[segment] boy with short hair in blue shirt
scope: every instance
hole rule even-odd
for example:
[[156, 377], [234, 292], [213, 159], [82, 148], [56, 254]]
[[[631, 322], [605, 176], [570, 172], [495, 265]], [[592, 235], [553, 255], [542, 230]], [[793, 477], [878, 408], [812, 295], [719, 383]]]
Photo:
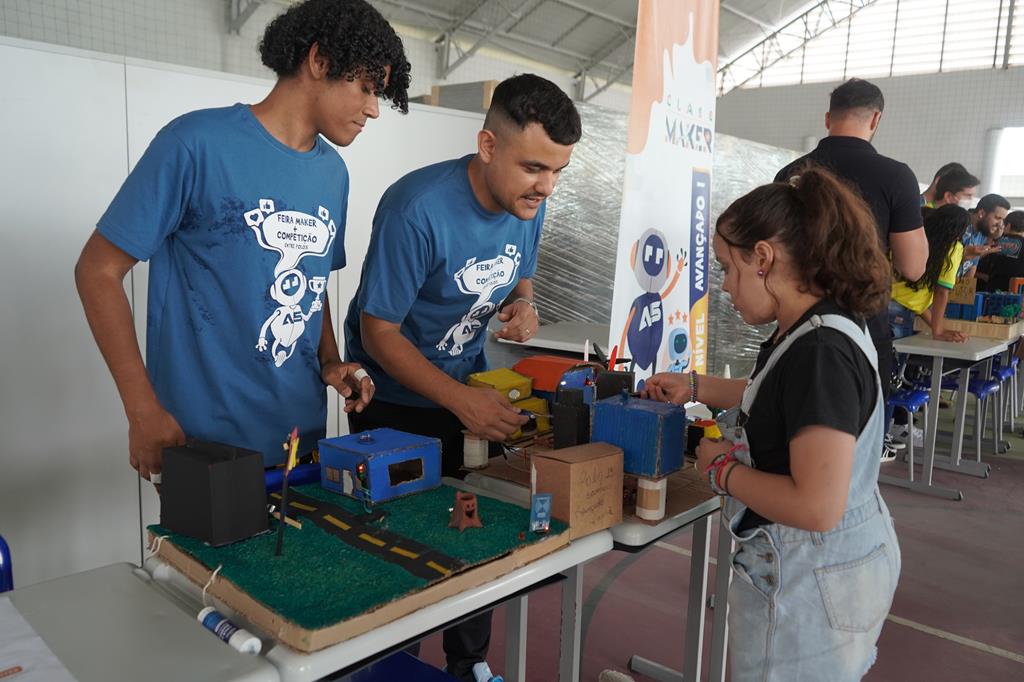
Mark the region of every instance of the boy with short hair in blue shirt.
[[[394, 107], [406, 112], [409, 68], [400, 39], [383, 17], [364, 0], [308, 0], [287, 9], [268, 26], [260, 46], [262, 61], [279, 75], [273, 90], [261, 103], [192, 112], [172, 121], [157, 135], [116, 196], [82, 251], [75, 273], [86, 316], [115, 381], [129, 421], [129, 460], [144, 478], [158, 482], [162, 447], [184, 442], [185, 434], [260, 451], [268, 467], [282, 460], [281, 443], [296, 424], [302, 441], [310, 447], [326, 434], [326, 385], [346, 396], [346, 411], [364, 409], [373, 395], [373, 384], [357, 364], [343, 362], [334, 336], [325, 286], [331, 271], [343, 267], [348, 188], [348, 169], [328, 141], [342, 147], [352, 143], [368, 120], [379, 115], [378, 98], [390, 99]], [[150, 260], [147, 331], [147, 363], [144, 367], [122, 281], [138, 260]]]
[[[468, 387], [464, 382], [469, 374], [488, 368], [484, 352], [488, 321], [495, 313], [504, 324], [498, 337], [522, 342], [535, 333], [539, 324], [532, 285], [547, 196], [551, 194], [581, 134], [580, 116], [568, 96], [552, 83], [529, 73], [503, 81], [495, 90], [475, 155], [443, 162], [412, 172], [391, 186], [380, 200], [358, 292], [351, 304], [345, 322], [346, 358], [366, 366], [377, 387], [377, 398], [364, 412], [348, 415], [352, 432], [388, 426], [442, 440], [442, 473], [456, 476], [462, 463], [463, 428], [495, 442], [505, 440], [528, 420], [502, 395], [492, 389]], [[468, 681], [488, 677], [485, 659], [490, 638], [490, 611], [447, 630], [443, 635], [449, 674]]]

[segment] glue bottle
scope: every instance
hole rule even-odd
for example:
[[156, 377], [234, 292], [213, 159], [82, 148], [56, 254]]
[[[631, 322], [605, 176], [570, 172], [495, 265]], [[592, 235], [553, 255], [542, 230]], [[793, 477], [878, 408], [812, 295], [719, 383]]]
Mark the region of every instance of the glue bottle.
[[206, 607], [199, 612], [197, 619], [202, 625], [239, 652], [249, 654], [259, 654], [262, 647], [262, 641], [246, 630], [238, 627], [225, 616], [212, 607]]

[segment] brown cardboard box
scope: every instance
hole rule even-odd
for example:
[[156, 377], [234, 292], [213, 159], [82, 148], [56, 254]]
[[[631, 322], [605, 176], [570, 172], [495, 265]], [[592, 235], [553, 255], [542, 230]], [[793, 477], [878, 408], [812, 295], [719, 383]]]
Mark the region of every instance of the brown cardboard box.
[[621, 449], [606, 443], [591, 443], [584, 445], [534, 454], [532, 458], [532, 493], [552, 493], [552, 516], [569, 524], [570, 538], [581, 537], [620, 523], [622, 519], [623, 472], [623, 453]]
[[949, 298], [949, 302], [959, 304], [974, 305], [977, 288], [977, 282], [976, 278], [970, 277], [962, 277], [957, 280], [953, 291]]

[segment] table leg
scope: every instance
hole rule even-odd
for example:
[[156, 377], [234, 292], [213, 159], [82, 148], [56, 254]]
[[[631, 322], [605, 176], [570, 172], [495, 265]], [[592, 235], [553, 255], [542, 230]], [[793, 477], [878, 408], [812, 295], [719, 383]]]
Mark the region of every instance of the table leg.
[[[953, 465], [959, 465], [961, 461], [966, 414], [970, 368], [966, 366], [959, 371], [957, 398], [955, 408], [955, 421], [950, 457]], [[984, 425], [980, 424], [979, 429], [983, 431]]]
[[582, 597], [582, 581], [583, 565], [577, 565], [563, 572], [567, 579], [562, 586], [562, 598], [561, 621], [559, 674], [559, 682], [580, 682], [581, 647]]
[[685, 656], [683, 674], [686, 679], [696, 681], [700, 679], [705, 625], [705, 603], [707, 596], [708, 570], [710, 549], [711, 523], [712, 515], [708, 515], [696, 522], [692, 530], [691, 562], [686, 629]]
[[526, 682], [526, 656], [528, 596], [524, 596], [509, 601], [506, 605], [506, 636], [505, 670], [504, 679], [510, 682]]
[[715, 587], [712, 638], [710, 656], [710, 669], [708, 682], [724, 682], [725, 678], [728, 643], [728, 594], [732, 571], [731, 562], [734, 545], [733, 538], [724, 525], [720, 525], [718, 543]]
[[698, 682], [700, 678], [703, 646], [710, 540], [710, 514], [695, 522], [692, 527], [691, 563], [684, 651], [684, 670], [680, 672], [636, 655], [630, 658], [628, 666], [633, 671], [663, 682]]

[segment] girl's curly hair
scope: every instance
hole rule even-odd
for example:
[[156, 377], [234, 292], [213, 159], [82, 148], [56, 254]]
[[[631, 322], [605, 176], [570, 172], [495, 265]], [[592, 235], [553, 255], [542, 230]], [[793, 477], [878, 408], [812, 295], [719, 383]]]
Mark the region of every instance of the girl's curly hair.
[[822, 167], [813, 164], [796, 171], [789, 183], [773, 183], [756, 188], [730, 205], [717, 219], [717, 233], [730, 247], [740, 250], [745, 257], [759, 241], [773, 240], [783, 245], [792, 260], [803, 291], [816, 291], [833, 298], [843, 309], [867, 319], [882, 311], [890, 298], [890, 265], [881, 247], [873, 214], [867, 205], [850, 186]]
[[[411, 66], [406, 57], [401, 39], [381, 14], [364, 0], [306, 0], [287, 9], [269, 24], [259, 46], [262, 62], [282, 78], [294, 75], [314, 44], [329, 63], [328, 78], [353, 80], [366, 77], [374, 81], [378, 95], [391, 101], [394, 109], [407, 113]], [[385, 67], [391, 67], [390, 76], [385, 87]]]

